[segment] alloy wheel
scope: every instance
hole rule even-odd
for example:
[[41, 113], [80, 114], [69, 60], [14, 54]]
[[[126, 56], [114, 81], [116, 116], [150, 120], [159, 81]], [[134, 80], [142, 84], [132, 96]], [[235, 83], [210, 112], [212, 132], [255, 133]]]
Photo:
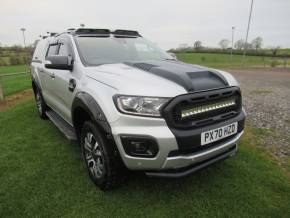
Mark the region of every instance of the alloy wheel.
[[101, 147], [99, 143], [91, 132], [88, 132], [85, 137], [84, 142], [84, 154], [87, 165], [91, 173], [94, 177], [98, 178], [102, 177], [102, 176], [104, 172], [104, 160]]
[[42, 101], [41, 97], [39, 93], [37, 93], [36, 96], [36, 102], [37, 108], [40, 114], [42, 113]]

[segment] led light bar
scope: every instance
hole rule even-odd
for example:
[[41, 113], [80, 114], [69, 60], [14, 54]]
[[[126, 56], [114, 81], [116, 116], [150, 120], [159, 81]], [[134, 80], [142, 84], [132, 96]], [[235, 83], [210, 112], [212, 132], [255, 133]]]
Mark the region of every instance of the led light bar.
[[227, 107], [232, 106], [236, 104], [235, 99], [230, 99], [228, 100], [212, 104], [201, 106], [195, 107], [191, 109], [183, 110], [181, 113], [181, 117], [184, 118], [194, 115], [206, 112], [211, 111], [218, 109]]

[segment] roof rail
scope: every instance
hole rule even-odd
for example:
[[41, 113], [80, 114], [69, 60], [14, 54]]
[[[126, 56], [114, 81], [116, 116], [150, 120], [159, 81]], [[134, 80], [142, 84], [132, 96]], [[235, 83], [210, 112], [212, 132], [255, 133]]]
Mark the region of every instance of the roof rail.
[[57, 35], [59, 33], [54, 32], [50, 32], [50, 36], [52, 37]]
[[112, 35], [113, 33], [114, 37], [120, 38], [125, 37], [132, 38], [139, 37], [143, 37], [137, 32], [139, 31], [129, 30], [125, 30], [119, 29], [112, 31], [108, 29], [104, 29], [84, 28], [77, 28], [79, 29], [69, 28], [71, 29], [67, 29], [67, 31], [60, 33], [51, 32], [47, 32], [48, 35], [46, 36], [40, 36], [44, 39], [48, 37], [57, 37], [63, 34], [68, 34], [77, 35], [88, 36], [93, 35], [103, 37], [109, 37], [111, 33]]
[[102, 29], [84, 28], [80, 28], [71, 32], [72, 34], [77, 35], [95, 35], [108, 36], [111, 34], [112, 34], [116, 37], [141, 37], [141, 36], [137, 31], [129, 30], [120, 30], [120, 29], [113, 31], [108, 30], [110, 29]]
[[57, 37], [63, 34], [70, 34], [76, 29], [70, 28], [72, 29], [68, 29], [67, 31], [59, 33], [53, 36], [56, 37]]
[[115, 30], [115, 31], [111, 33], [113, 34], [118, 37], [118, 36], [121, 37], [126, 36], [137, 37], [141, 37], [141, 35], [137, 32], [139, 31], [127, 30], [123, 30], [117, 29], [119, 30]]
[[96, 29], [84, 28], [80, 28], [76, 30], [75, 29], [74, 34], [79, 35], [95, 34], [100, 35], [109, 35], [111, 33], [109, 29]]

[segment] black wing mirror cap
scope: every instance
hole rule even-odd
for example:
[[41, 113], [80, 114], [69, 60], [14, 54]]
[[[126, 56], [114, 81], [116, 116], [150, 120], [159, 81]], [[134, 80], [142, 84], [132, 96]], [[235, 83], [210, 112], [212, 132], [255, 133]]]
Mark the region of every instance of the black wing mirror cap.
[[48, 56], [46, 59], [45, 67], [49, 69], [69, 70], [71, 71], [73, 68], [73, 64], [71, 62], [69, 57], [65, 56], [58, 56], [54, 55], [52, 56]]

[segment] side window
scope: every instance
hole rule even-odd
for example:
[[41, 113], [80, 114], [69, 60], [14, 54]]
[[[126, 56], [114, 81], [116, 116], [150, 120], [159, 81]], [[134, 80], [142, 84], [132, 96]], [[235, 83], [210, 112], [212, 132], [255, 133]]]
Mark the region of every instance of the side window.
[[50, 45], [48, 49], [47, 55], [46, 56], [56, 55], [56, 53], [58, 49], [58, 44], [54, 44], [56, 45]]
[[63, 56], [69, 56], [69, 52], [67, 47], [66, 44], [62, 44], [64, 43], [60, 44], [60, 46], [59, 50], [58, 55]]

